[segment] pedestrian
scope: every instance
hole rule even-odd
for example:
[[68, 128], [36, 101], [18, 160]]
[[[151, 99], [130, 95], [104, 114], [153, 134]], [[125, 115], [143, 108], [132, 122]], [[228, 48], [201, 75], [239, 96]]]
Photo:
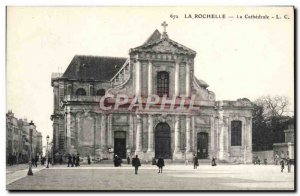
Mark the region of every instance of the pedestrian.
[[127, 163], [130, 164], [130, 158], [128, 154], [127, 159]]
[[87, 159], [88, 161], [89, 166], [91, 163], [90, 156], [88, 155]]
[[261, 159], [257, 158], [257, 162], [260, 166], [260, 160]]
[[267, 165], [267, 158], [264, 159], [264, 164]]
[[39, 159], [38, 155], [36, 155], [35, 160], [35, 165], [37, 168], [37, 164]]
[[152, 165], [156, 165], [156, 163], [157, 165], [156, 160], [154, 156], [152, 159]]
[[71, 154], [69, 154], [68, 157], [68, 168], [71, 164], [71, 167], [73, 167], [73, 163]]
[[119, 166], [119, 159], [118, 155], [115, 155], [113, 162], [114, 162], [114, 166], [117, 167]]
[[162, 156], [161, 156], [158, 158], [157, 165], [159, 169], [159, 172], [157, 173], [162, 173], [163, 168], [165, 165], [164, 160]]
[[122, 165], [122, 158], [120, 157], [118, 157], [118, 163], [121, 168]]
[[42, 157], [41, 160], [41, 165], [44, 165], [44, 157]]
[[194, 169], [197, 169], [198, 165], [199, 167], [198, 157], [195, 155], [194, 154], [193, 161]]
[[79, 154], [77, 154], [76, 159], [76, 166], [80, 166], [80, 159]]
[[212, 159], [212, 166], [216, 166], [216, 160], [214, 156]]
[[290, 160], [288, 156], [287, 160], [288, 172], [289, 174], [291, 171], [291, 162], [292, 164], [291, 158]]
[[281, 168], [281, 172], [283, 172], [284, 168], [284, 160], [283, 158], [280, 162]]
[[32, 158], [31, 161], [33, 166], [36, 167], [35, 160], [35, 158]]
[[138, 167], [142, 166], [141, 165], [140, 161], [138, 157], [138, 155], [136, 155], [136, 157], [132, 159], [132, 166], [135, 167], [135, 172], [136, 176], [138, 172]]
[[76, 157], [73, 153], [72, 155], [72, 167], [75, 166], [76, 166]]

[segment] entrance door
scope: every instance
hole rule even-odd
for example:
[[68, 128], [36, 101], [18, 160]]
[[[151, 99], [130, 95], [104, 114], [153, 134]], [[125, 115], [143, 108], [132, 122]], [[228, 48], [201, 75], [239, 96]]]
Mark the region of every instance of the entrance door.
[[165, 159], [171, 159], [171, 133], [169, 125], [166, 123], [160, 123], [156, 126], [155, 133], [155, 158], [157, 158], [160, 156], [161, 156]]
[[208, 158], [208, 135], [209, 134], [205, 133], [202, 132], [197, 134], [197, 157], [200, 159], [204, 159]]
[[114, 133], [114, 154], [119, 156], [121, 158], [125, 159], [126, 157], [126, 132], [124, 131], [117, 131], [115, 132]]

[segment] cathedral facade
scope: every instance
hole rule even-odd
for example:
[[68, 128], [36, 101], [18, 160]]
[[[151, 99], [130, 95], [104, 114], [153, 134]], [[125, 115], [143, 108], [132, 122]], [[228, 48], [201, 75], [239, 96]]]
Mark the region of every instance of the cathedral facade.
[[[153, 157], [162, 156], [166, 159], [181, 160], [191, 160], [194, 154], [201, 159], [210, 159], [214, 157], [222, 161], [247, 163], [252, 162], [252, 103], [245, 98], [234, 101], [216, 101], [214, 92], [208, 90], [208, 84], [194, 76], [194, 59], [196, 55], [195, 51], [170, 39], [165, 29], [161, 34], [157, 29], [141, 46], [130, 49], [128, 58], [93, 56], [75, 56], [64, 73], [53, 73], [51, 80], [54, 96], [54, 109], [51, 118], [53, 122], [54, 154], [79, 153], [81, 157], [91, 156], [100, 159], [112, 159], [115, 154], [123, 158], [137, 154], [144, 160], [149, 160]], [[153, 101], [150, 107], [129, 107], [128, 104], [123, 104], [117, 109], [103, 110], [100, 105], [113, 105], [117, 103], [106, 97], [115, 97], [120, 95], [130, 100], [140, 97], [137, 101], [143, 104], [153, 95], [159, 97], [158, 101]], [[183, 108], [178, 108], [179, 103], [183, 103]], [[173, 102], [174, 109], [170, 109]], [[166, 96], [168, 100], [163, 101]], [[162, 109], [162, 102], [165, 102]]]

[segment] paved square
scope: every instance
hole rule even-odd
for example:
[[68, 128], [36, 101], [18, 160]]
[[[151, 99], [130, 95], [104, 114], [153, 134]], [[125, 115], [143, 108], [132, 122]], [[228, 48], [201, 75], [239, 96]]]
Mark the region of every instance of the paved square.
[[128, 165], [124, 165], [121, 167], [113, 167], [110, 165], [95, 165], [89, 166], [85, 165], [77, 168], [62, 166], [56, 166], [48, 169], [36, 170], [33, 176], [26, 176], [11, 183], [7, 182], [7, 189], [10, 190], [294, 190], [294, 173], [287, 173], [287, 167], [283, 173], [280, 172], [280, 166], [268, 165], [269, 166], [261, 165], [219, 165], [215, 167], [208, 165], [202, 165], [195, 171], [191, 165], [170, 165], [165, 167], [163, 173], [159, 174], [156, 166], [148, 165], [142, 165], [137, 176], [134, 173], [134, 168]]

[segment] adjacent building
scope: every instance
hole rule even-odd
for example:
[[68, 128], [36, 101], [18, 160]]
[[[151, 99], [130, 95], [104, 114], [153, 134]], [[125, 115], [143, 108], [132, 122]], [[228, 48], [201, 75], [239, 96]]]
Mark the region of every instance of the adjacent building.
[[[210, 159], [215, 156], [219, 160], [231, 162], [237, 161], [245, 163], [252, 162], [252, 114], [253, 104], [245, 98], [234, 101], [216, 101], [215, 93], [208, 89], [208, 84], [194, 75], [195, 66], [201, 69], [200, 65], [194, 65], [195, 51], [169, 38], [165, 29], [163, 33], [156, 30], [141, 46], [130, 49], [128, 57], [111, 57], [75, 55], [64, 73], [53, 73], [51, 79], [54, 103], [51, 119], [53, 123], [54, 153], [62, 155], [69, 153], [79, 153], [81, 157], [91, 156], [111, 159], [115, 153], [123, 158], [128, 155], [133, 156], [137, 153], [141, 159], [149, 160], [153, 157], [162, 156], [166, 159], [180, 160], [189, 159], [195, 154], [201, 159]], [[103, 111], [99, 105], [111, 103], [116, 104], [113, 100], [106, 99], [101, 103], [103, 97], [115, 97], [119, 95], [127, 96], [130, 101], [140, 96], [142, 98], [137, 100], [144, 105], [144, 101], [155, 94], [161, 99], [150, 107], [131, 109], [126, 104], [115, 110]], [[176, 108], [182, 102], [185, 108], [177, 110], [161, 109], [163, 98], [168, 97], [167, 107], [171, 107], [173, 100]], [[193, 107], [189, 107], [189, 103], [193, 103]]]
[[273, 146], [274, 158], [276, 154], [281, 158], [287, 158], [294, 159], [294, 144], [295, 140], [294, 133], [294, 124], [290, 124], [288, 127], [288, 129], [284, 130], [285, 136], [285, 142], [283, 143], [274, 143]]
[[[6, 115], [6, 155], [7, 161], [9, 156], [13, 157], [15, 163], [21, 163], [28, 162], [30, 155], [30, 143], [32, 146], [32, 155], [34, 156], [43, 154], [42, 153], [42, 135], [41, 133], [37, 131], [36, 127], [32, 121], [28, 124], [27, 119], [19, 119], [15, 117], [13, 112], [10, 109]], [[32, 138], [30, 135], [30, 126], [31, 124], [32, 132]], [[31, 137], [32, 139], [32, 144], [31, 141]]]

